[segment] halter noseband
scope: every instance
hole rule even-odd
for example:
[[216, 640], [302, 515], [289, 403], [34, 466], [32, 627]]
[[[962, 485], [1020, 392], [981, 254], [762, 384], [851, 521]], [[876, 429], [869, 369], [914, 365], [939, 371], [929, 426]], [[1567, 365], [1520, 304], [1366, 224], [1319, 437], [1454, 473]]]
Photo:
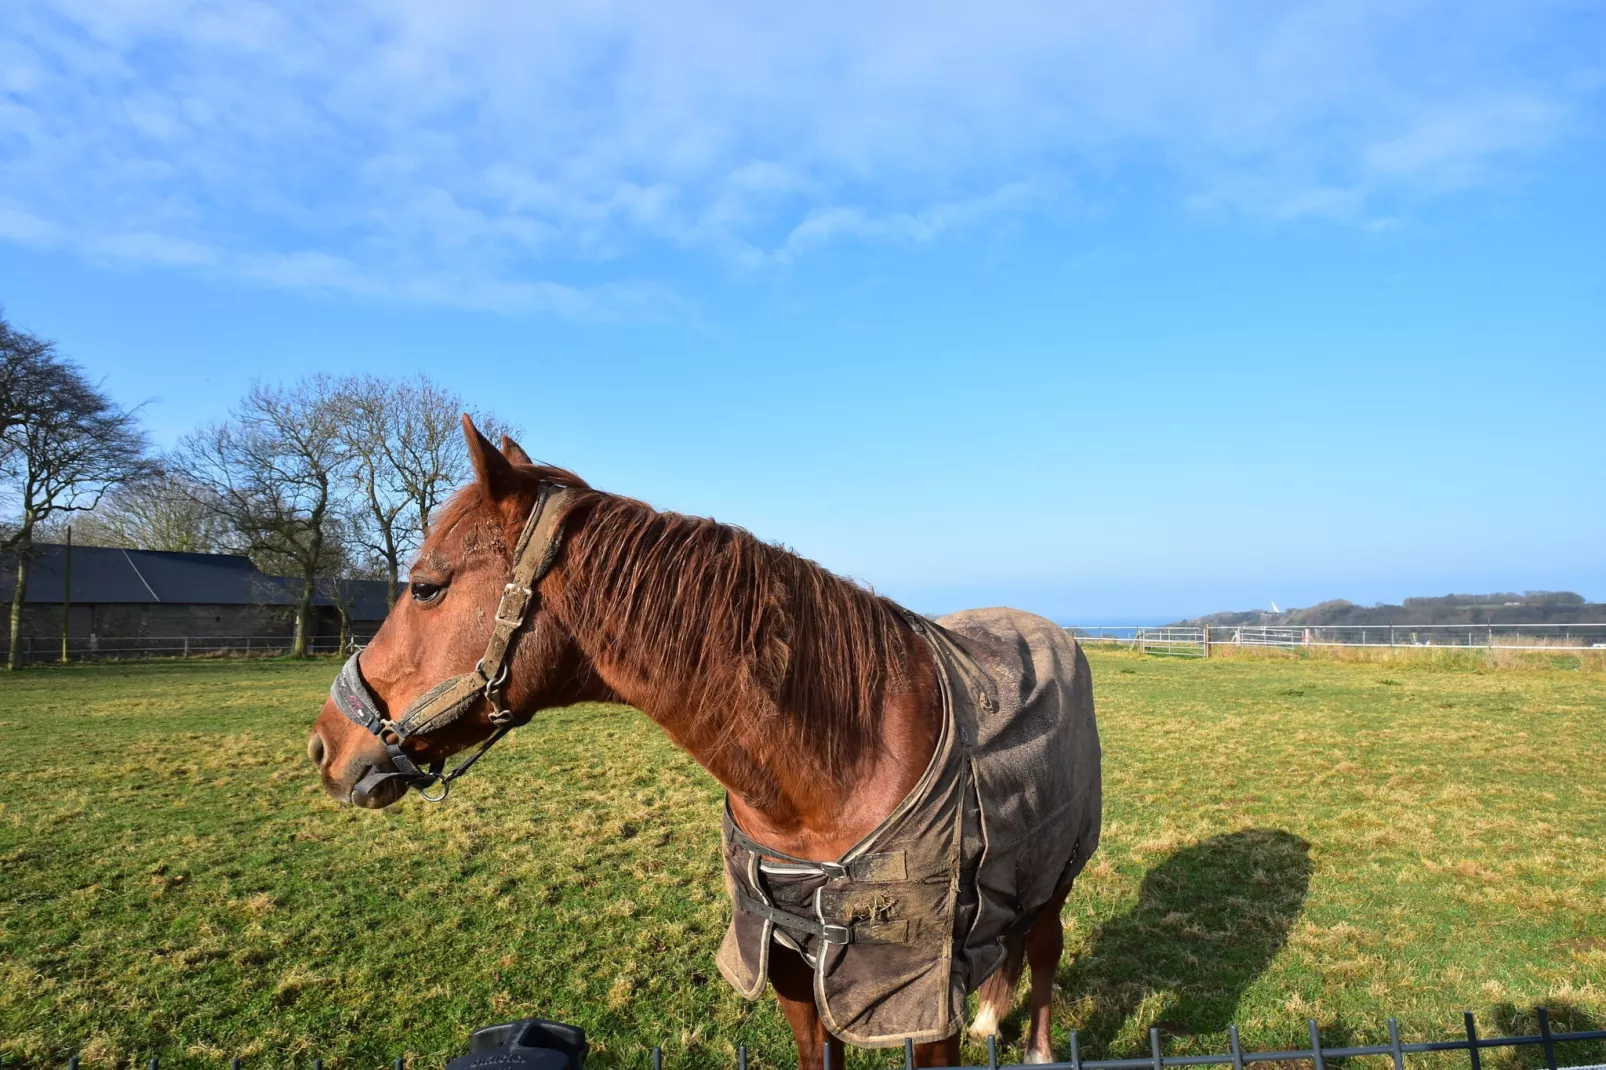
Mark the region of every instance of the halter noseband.
[[[537, 606], [535, 587], [554, 564], [562, 540], [560, 525], [574, 490], [558, 484], [543, 483], [515, 548], [511, 582], [507, 583], [498, 605], [487, 650], [471, 672], [448, 678], [415, 700], [399, 720], [388, 720], [380, 713], [375, 696], [360, 673], [359, 654], [354, 654], [345, 664], [331, 688], [331, 699], [342, 714], [377, 737], [386, 746], [394, 771], [372, 771], [355, 785], [353, 792], [367, 793], [385, 781], [400, 780], [434, 803], [445, 798], [451, 784], [513, 728], [523, 723], [503, 702], [514, 640]], [[427, 771], [419, 768], [402, 749], [407, 739], [428, 734], [454, 722], [483, 698], [489, 703], [494, 733], [471, 755], [447, 772], [443, 762], [432, 763]], [[432, 797], [426, 790], [439, 783], [440, 793]]]

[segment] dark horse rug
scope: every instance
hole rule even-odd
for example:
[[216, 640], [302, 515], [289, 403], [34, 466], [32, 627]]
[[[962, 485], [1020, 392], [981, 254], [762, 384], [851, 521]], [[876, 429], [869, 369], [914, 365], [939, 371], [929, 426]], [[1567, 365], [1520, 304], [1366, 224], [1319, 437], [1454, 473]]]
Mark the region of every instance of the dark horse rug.
[[756, 999], [765, 985], [772, 938], [800, 951], [813, 969], [815, 999], [827, 1029], [846, 1042], [870, 1048], [951, 1036], [963, 1022], [966, 996], [1001, 964], [1005, 939], [1029, 929], [1056, 891], [1075, 878], [1097, 846], [1101, 820], [1101, 771], [1089, 667], [1081, 651], [1063, 629], [1040, 617], [1005, 609], [963, 611], [933, 622], [910, 618], [933, 652], [943, 696], [944, 722], [935, 753], [921, 780], [892, 813], [842, 858], [833, 863], [806, 862], [756, 843], [736, 828], [727, 806], [724, 824], [724, 860], [735, 913], [717, 960], [722, 974], [745, 998]]

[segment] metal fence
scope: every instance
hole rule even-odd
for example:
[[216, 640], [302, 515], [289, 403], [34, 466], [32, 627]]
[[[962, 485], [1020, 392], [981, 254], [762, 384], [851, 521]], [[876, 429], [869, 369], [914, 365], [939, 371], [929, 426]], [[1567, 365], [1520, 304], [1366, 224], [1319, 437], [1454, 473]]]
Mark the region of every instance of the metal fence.
[[1153, 653], [1208, 656], [1211, 647], [1219, 645], [1289, 648], [1312, 647], [1431, 648], [1451, 649], [1577, 651], [1606, 648], [1606, 622], [1557, 624], [1450, 624], [1290, 626], [1286, 625], [1181, 626], [1066, 626], [1082, 642], [1122, 644]]
[[[67, 659], [72, 662], [160, 658], [284, 656], [291, 652], [293, 641], [291, 636], [209, 636], [73, 636], [68, 640]], [[21, 636], [19, 658], [26, 663], [52, 662], [62, 660], [61, 637]], [[316, 636], [308, 640], [309, 653], [333, 654], [340, 652], [340, 639], [334, 636]], [[373, 636], [359, 633], [349, 640], [356, 648], [365, 645]]]
[[[1464, 1012], [1464, 1036], [1452, 1040], [1402, 1043], [1396, 1019], [1388, 1019], [1388, 1044], [1364, 1046], [1323, 1046], [1317, 1021], [1308, 1020], [1310, 1048], [1248, 1052], [1242, 1049], [1236, 1024], [1229, 1026], [1230, 1052], [1210, 1055], [1164, 1056], [1159, 1028], [1149, 1030], [1149, 1054], [1124, 1058], [1082, 1059], [1076, 1030], [1070, 1034], [1066, 1060], [1032, 1066], [1052, 1070], [1163, 1070], [1174, 1067], [1228, 1066], [1241, 1070], [1253, 1063], [1309, 1062], [1313, 1070], [1328, 1070], [1327, 1061], [1364, 1057], [1388, 1057], [1394, 1070], [1405, 1070], [1405, 1057], [1429, 1053], [1466, 1052], [1470, 1070], [1483, 1070], [1482, 1052], [1495, 1048], [1539, 1048], [1546, 1070], [1602, 1070], [1602, 1065], [1570, 1065], [1559, 1062], [1558, 1045], [1606, 1041], [1606, 1030], [1554, 1033], [1546, 1007], [1537, 1007], [1538, 1034], [1528, 1036], [1480, 1037], [1472, 1012]], [[997, 1036], [987, 1038], [988, 1063], [949, 1070], [1025, 1070], [1026, 1064], [999, 1062]], [[901, 1065], [907, 1070], [914, 1068], [913, 1043], [905, 1042]], [[662, 1048], [651, 1051], [651, 1070], [661, 1070], [666, 1062]], [[736, 1055], [736, 1070], [748, 1070], [747, 1047], [739, 1046]], [[245, 1061], [237, 1056], [230, 1061], [231, 1070], [245, 1070]], [[409, 1070], [405, 1058], [395, 1058], [392, 1070]], [[829, 1046], [825, 1054], [825, 1070], [842, 1070], [833, 1066]], [[80, 1069], [80, 1057], [68, 1058], [68, 1070]], [[161, 1070], [158, 1058], [148, 1060], [148, 1070]], [[322, 1070], [322, 1059], [311, 1060], [312, 1070]]]
[[[1547, 1070], [1601, 1070], [1598, 1066], [1563, 1067], [1558, 1061], [1557, 1044], [1606, 1040], [1606, 1030], [1559, 1033], [1552, 1032], [1547, 1008], [1535, 1008], [1540, 1033], [1532, 1036], [1485, 1038], [1478, 1035], [1473, 1013], [1464, 1012], [1464, 1039], [1402, 1044], [1396, 1019], [1388, 1019], [1389, 1041], [1386, 1045], [1323, 1047], [1317, 1021], [1308, 1020], [1310, 1049], [1243, 1052], [1236, 1024], [1229, 1027], [1230, 1052], [1215, 1055], [1163, 1056], [1160, 1029], [1150, 1029], [1150, 1053], [1144, 1056], [1095, 1060], [1081, 1059], [1077, 1033], [1071, 1032], [1067, 1060], [1035, 1065], [1053, 1070], [1163, 1070], [1167, 1067], [1228, 1066], [1240, 1070], [1252, 1063], [1310, 1062], [1314, 1070], [1326, 1070], [1327, 1060], [1372, 1056], [1390, 1057], [1393, 1070], [1405, 1070], [1405, 1056], [1433, 1052], [1467, 1051], [1471, 1070], [1482, 1070], [1482, 1051], [1492, 1048], [1541, 1047]], [[988, 1037], [988, 1063], [954, 1070], [1017, 1070], [1027, 1064], [1001, 1064], [998, 1059], [996, 1037]], [[911, 1070], [914, 1064], [912, 1044], [905, 1043], [903, 1066]], [[740, 1069], [745, 1070], [745, 1060], [738, 1058]]]

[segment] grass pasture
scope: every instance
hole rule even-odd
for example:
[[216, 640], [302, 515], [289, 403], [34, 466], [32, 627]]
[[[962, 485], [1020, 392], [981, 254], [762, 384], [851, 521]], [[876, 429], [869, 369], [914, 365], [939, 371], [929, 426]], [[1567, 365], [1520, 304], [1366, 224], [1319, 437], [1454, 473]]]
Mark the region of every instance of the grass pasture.
[[[438, 1066], [476, 1025], [534, 1013], [586, 1026], [600, 1067], [646, 1067], [649, 1046], [662, 1042], [670, 1067], [730, 1065], [736, 1043], [748, 1044], [756, 1067], [790, 1065], [790, 1037], [773, 1001], [747, 1005], [728, 990], [711, 963], [728, 911], [718, 866], [718, 789], [634, 710], [593, 706], [548, 713], [506, 741], [438, 808], [410, 800], [382, 814], [339, 809], [321, 794], [303, 753], [304, 735], [337, 664], [223, 661], [37, 669], [0, 680], [0, 730], [8, 755], [0, 780], [0, 1063], [52, 1066], [81, 1050], [88, 1066], [216, 1065], [236, 1053], [257, 1064], [378, 1068], [403, 1053]], [[1107, 775], [1104, 843], [1066, 908], [1068, 952], [1061, 968], [1055, 1040], [1079, 1027], [1086, 1056], [1143, 1052], [1151, 1024], [1167, 1031], [1167, 1053], [1225, 1051], [1227, 1022], [1239, 1022], [1247, 1048], [1302, 1047], [1307, 1016], [1320, 1020], [1326, 1042], [1380, 1043], [1393, 1013], [1407, 1041], [1450, 1036], [1470, 1008], [1486, 1033], [1533, 1029], [1525, 1009], [1547, 1002], [1560, 1028], [1600, 1028], [1606, 1014], [1606, 682], [1600, 674], [1550, 666], [1485, 672], [1467, 664], [1230, 657], [1203, 662], [1091, 650]], [[888, 1065], [892, 1053], [856, 1053], [854, 1066]], [[1511, 1051], [1491, 1051], [1487, 1066], [1517, 1066]], [[1564, 1062], [1604, 1061], [1599, 1051], [1562, 1053]], [[1019, 1013], [1004, 1040], [1018, 1052]]]

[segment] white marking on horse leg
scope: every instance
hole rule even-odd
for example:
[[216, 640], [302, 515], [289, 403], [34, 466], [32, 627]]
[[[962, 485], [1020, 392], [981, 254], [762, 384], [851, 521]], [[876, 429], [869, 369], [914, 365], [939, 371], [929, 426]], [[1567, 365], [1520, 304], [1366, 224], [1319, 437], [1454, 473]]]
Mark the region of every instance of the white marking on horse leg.
[[976, 1016], [969, 1028], [970, 1033], [974, 1036], [983, 1038], [997, 1034], [1001, 1015], [1000, 1010], [989, 1002], [983, 1002], [978, 1009]]

